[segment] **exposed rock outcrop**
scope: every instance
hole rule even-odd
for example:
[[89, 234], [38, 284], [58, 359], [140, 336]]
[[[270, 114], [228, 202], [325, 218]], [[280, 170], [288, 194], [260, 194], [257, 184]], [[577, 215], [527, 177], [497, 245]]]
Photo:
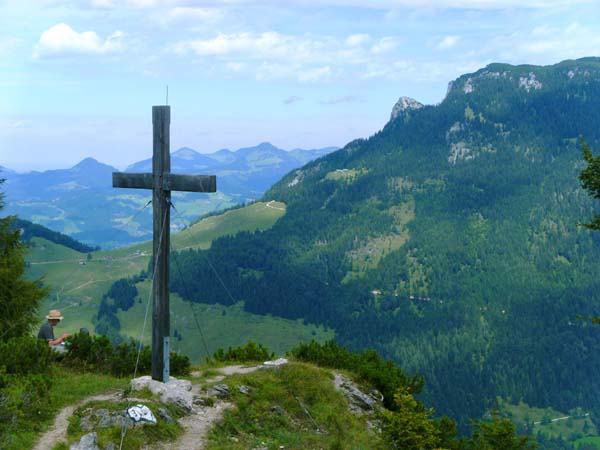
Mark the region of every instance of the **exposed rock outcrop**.
[[336, 373], [334, 377], [334, 384], [337, 390], [341, 391], [345, 395], [348, 400], [350, 410], [357, 415], [363, 415], [365, 414], [372, 415], [381, 409], [381, 405], [383, 398], [382, 394], [375, 390], [368, 394], [359, 389], [356, 384], [343, 375]]
[[399, 99], [394, 106], [391, 113], [390, 121], [392, 121], [405, 111], [416, 110], [424, 107], [424, 105], [412, 98], [403, 96], [399, 98]]

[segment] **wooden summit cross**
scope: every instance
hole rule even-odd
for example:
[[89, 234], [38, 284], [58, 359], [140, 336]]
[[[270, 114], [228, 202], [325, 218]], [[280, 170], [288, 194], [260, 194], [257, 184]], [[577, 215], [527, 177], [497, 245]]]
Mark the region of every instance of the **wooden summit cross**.
[[171, 191], [206, 192], [216, 192], [216, 175], [176, 175], [170, 173], [170, 106], [152, 106], [153, 134], [153, 154], [152, 173], [113, 173], [113, 187], [124, 188], [153, 189], [153, 260], [156, 265], [154, 269], [156, 278], [153, 283], [153, 319], [152, 352], [152, 379], [167, 383], [169, 379], [170, 318], [169, 297], [169, 268]]

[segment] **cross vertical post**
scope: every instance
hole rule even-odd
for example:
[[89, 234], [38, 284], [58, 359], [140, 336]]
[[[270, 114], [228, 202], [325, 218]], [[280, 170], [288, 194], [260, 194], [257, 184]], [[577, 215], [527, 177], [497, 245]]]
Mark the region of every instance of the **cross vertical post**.
[[170, 106], [153, 106], [152, 110], [153, 132], [153, 172], [154, 176], [153, 197], [153, 260], [156, 264], [155, 271], [158, 282], [153, 283], [153, 317], [152, 356], [152, 378], [167, 383], [169, 378], [169, 350], [170, 328], [169, 269], [170, 229], [170, 203], [171, 195], [170, 190], [164, 189], [166, 180], [170, 173]]
[[171, 190], [179, 191], [212, 193], [216, 192], [216, 175], [190, 175], [170, 174], [170, 106], [152, 106], [153, 134], [153, 146], [152, 173], [131, 173], [113, 172], [113, 188], [153, 189], [153, 252], [154, 274], [152, 288], [153, 292], [152, 379], [166, 383], [169, 379], [170, 323], [169, 289], [170, 223]]

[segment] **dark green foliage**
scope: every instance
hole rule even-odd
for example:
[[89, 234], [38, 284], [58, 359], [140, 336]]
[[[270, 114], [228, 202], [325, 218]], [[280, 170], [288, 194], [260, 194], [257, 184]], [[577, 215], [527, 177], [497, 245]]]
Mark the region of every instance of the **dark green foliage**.
[[4, 366], [7, 375], [24, 376], [28, 374], [50, 374], [50, 366], [56, 355], [47, 343], [29, 336], [14, 338], [4, 342], [0, 342], [0, 366]]
[[170, 352], [170, 373], [177, 376], [186, 375], [190, 374], [191, 367], [191, 363], [190, 359], [186, 355], [176, 352]]
[[501, 418], [494, 416], [491, 421], [480, 421], [474, 424], [473, 436], [465, 447], [468, 450], [495, 450], [499, 449], [506, 450], [534, 450], [539, 447], [532, 438], [528, 436], [518, 436], [515, 431], [515, 427], [509, 419]]
[[[133, 376], [138, 358], [138, 352], [139, 348], [137, 343], [133, 342], [119, 344], [114, 350], [114, 352], [108, 362], [110, 366], [111, 373], [116, 376], [121, 377], [129, 377]], [[151, 371], [151, 347], [143, 347], [139, 353], [139, 359], [136, 376], [145, 375], [149, 374]]]
[[134, 305], [135, 298], [138, 294], [138, 291], [134, 281], [129, 279], [119, 279], [112, 284], [108, 291], [107, 295], [114, 300], [114, 307], [126, 311]]
[[107, 293], [103, 295], [99, 305], [97, 315], [92, 319], [97, 333], [107, 336], [113, 343], [118, 344], [124, 342], [124, 337], [120, 335], [120, 322], [117, 315], [119, 309], [126, 311], [132, 307], [138, 294], [136, 283], [140, 282], [146, 279], [146, 274], [143, 270], [141, 273], [133, 277], [120, 279], [114, 282], [109, 289]]
[[[24, 256], [25, 248], [20, 239], [20, 232], [14, 229], [13, 222], [16, 218], [10, 217], [0, 218], [0, 342], [9, 338], [22, 336], [28, 333], [37, 321], [36, 311], [40, 301], [48, 293], [48, 289], [42, 287], [40, 281], [26, 280], [24, 275], [25, 267]], [[4, 206], [2, 193], [0, 193], [0, 211]], [[5, 181], [0, 179], [0, 185]]]
[[27, 220], [19, 219], [15, 219], [13, 223], [14, 229], [21, 229], [21, 240], [27, 244], [33, 237], [39, 237], [82, 253], [89, 253], [95, 251], [100, 250], [100, 246], [92, 247], [82, 243], [66, 235], [49, 229], [41, 225], [33, 223]]
[[321, 366], [353, 371], [361, 379], [371, 384], [383, 394], [385, 407], [393, 410], [397, 404], [393, 397], [399, 389], [407, 389], [412, 394], [417, 394], [421, 392], [424, 382], [422, 377], [416, 375], [411, 377], [407, 376], [403, 370], [391, 361], [385, 361], [373, 350], [368, 350], [361, 353], [353, 353], [342, 347], [332, 340], [321, 344], [313, 340], [308, 344], [302, 343], [290, 351], [290, 355], [301, 361], [311, 362]]
[[52, 383], [52, 377], [51, 362], [54, 357], [53, 352], [47, 344], [32, 337], [12, 338], [0, 343], [0, 448], [14, 448], [13, 439], [21, 431], [30, 431], [39, 421], [48, 417], [50, 406], [48, 393]]
[[110, 340], [105, 336], [92, 336], [87, 333], [77, 333], [70, 336], [67, 340], [67, 352], [63, 360], [63, 364], [67, 366], [81, 369], [101, 372], [109, 369], [109, 362], [113, 354], [113, 347]]
[[[83, 370], [111, 374], [118, 377], [128, 377], [133, 376], [137, 362], [137, 376], [149, 374], [151, 370], [151, 347], [144, 347], [140, 350], [138, 360], [138, 344], [132, 341], [124, 342], [114, 347], [107, 336], [91, 336], [86, 333], [77, 333], [67, 339], [67, 352], [63, 360], [64, 365]], [[189, 374], [191, 365], [189, 357], [175, 352], [170, 352], [170, 373], [177, 376]]]
[[[52, 382], [50, 363], [52, 359], [52, 351], [46, 343], [29, 336], [31, 330], [37, 321], [36, 311], [40, 301], [48, 292], [39, 281], [26, 280], [24, 276], [24, 256], [25, 248], [20, 239], [20, 232], [13, 227], [14, 217], [0, 218], [0, 448], [15, 449], [14, 438], [19, 432], [29, 430], [38, 420], [46, 418], [49, 410], [48, 392]], [[2, 193], [0, 193], [0, 211], [4, 206]]]
[[395, 407], [393, 411], [385, 409], [380, 412], [382, 448], [393, 450], [432, 450], [437, 449], [460, 450], [534, 450], [539, 447], [532, 437], [518, 434], [513, 423], [508, 419], [494, 415], [490, 421], [483, 420], [473, 423], [473, 435], [469, 438], [456, 439], [456, 424], [447, 417], [437, 420], [432, 419], [433, 409], [429, 409], [415, 399], [406, 387], [398, 389], [394, 397]]
[[[587, 163], [587, 167], [580, 173], [579, 177], [582, 187], [587, 190], [592, 197], [596, 199], [600, 198], [600, 156], [594, 156], [592, 150], [583, 139], [580, 139], [580, 144], [585, 162]], [[587, 228], [594, 230], [600, 230], [600, 215], [595, 215], [591, 223], [582, 224]]]
[[243, 346], [235, 347], [229, 347], [227, 351], [219, 349], [214, 353], [213, 357], [216, 361], [225, 362], [231, 361], [244, 362], [262, 362], [274, 358], [274, 354], [261, 344], [256, 344], [254, 341], [250, 340]]
[[395, 411], [384, 409], [379, 416], [381, 423], [381, 436], [384, 443], [383, 449], [409, 450], [428, 450], [438, 448], [440, 443], [440, 438], [436, 429], [436, 424], [431, 418], [433, 411], [425, 407], [414, 399], [407, 386], [398, 389], [394, 397]]

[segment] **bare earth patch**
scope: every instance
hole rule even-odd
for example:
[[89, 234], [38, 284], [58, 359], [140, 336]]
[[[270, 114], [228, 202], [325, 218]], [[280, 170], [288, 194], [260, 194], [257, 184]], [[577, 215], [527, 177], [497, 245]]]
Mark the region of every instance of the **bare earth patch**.
[[68, 424], [68, 418], [72, 416], [76, 409], [88, 402], [95, 401], [113, 401], [115, 402], [122, 401], [122, 391], [117, 391], [89, 397], [73, 405], [68, 406], [61, 410], [55, 419], [54, 423], [50, 429], [41, 436], [37, 443], [33, 448], [33, 450], [46, 450], [51, 448], [59, 442], [66, 441], [67, 437], [66, 433]]

